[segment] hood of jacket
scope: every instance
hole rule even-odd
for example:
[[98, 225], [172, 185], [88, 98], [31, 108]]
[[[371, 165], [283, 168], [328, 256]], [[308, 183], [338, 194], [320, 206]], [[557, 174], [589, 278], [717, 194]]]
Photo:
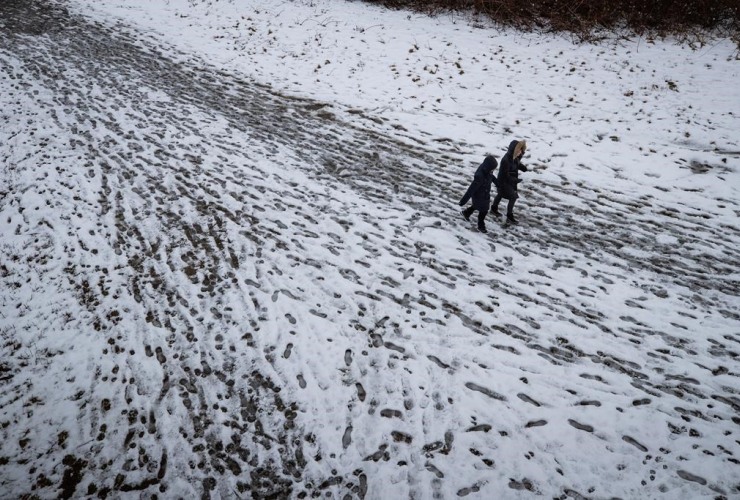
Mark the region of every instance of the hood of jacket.
[[507, 156], [512, 159], [514, 158], [514, 153], [517, 145], [519, 141], [515, 140], [512, 140], [509, 145], [506, 155]]
[[490, 174], [498, 165], [498, 163], [495, 157], [489, 154], [484, 160], [483, 164], [484, 170], [486, 174]]

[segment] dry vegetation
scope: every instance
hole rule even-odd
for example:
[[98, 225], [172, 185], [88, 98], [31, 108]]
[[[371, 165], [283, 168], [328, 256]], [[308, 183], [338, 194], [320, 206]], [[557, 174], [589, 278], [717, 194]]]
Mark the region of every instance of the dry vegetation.
[[703, 35], [711, 30], [740, 42], [738, 36], [740, 25], [740, 0], [531, 0], [527, 1], [513, 0], [367, 0], [396, 8], [411, 8], [426, 12], [436, 12], [454, 10], [468, 10], [483, 14], [500, 23], [528, 29], [543, 29], [572, 32], [583, 39], [592, 39], [600, 30], [626, 28], [633, 32], [645, 35], [675, 35], [700, 41], [704, 39]]

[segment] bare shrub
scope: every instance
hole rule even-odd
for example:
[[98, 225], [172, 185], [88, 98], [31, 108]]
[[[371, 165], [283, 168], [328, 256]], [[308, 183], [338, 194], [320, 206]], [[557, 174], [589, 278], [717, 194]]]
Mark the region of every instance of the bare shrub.
[[713, 30], [722, 36], [737, 38], [740, 25], [740, 0], [521, 0], [367, 0], [372, 3], [379, 3], [392, 8], [409, 8], [434, 14], [444, 10], [462, 10], [485, 14], [493, 20], [505, 25], [511, 25], [526, 29], [543, 29], [572, 32], [583, 39], [590, 39], [597, 30], [625, 28], [638, 34], [667, 35], [677, 35], [701, 40], [701, 33]]

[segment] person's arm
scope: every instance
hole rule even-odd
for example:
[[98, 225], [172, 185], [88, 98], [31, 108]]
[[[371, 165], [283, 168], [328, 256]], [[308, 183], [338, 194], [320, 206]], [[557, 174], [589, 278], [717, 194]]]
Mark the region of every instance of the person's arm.
[[493, 173], [497, 167], [499, 167], [498, 163], [493, 156], [487, 156], [484, 161], [482, 165], [483, 166], [487, 167], [487, 169], [492, 178], [492, 182], [498, 191], [500, 188], [500, 184], [498, 180], [496, 175]]
[[[520, 163], [517, 163], [516, 168], [520, 171], [525, 172], [527, 171], [527, 167], [524, 165]], [[522, 179], [517, 176], [517, 184], [521, 182], [522, 182], [523, 179]]]

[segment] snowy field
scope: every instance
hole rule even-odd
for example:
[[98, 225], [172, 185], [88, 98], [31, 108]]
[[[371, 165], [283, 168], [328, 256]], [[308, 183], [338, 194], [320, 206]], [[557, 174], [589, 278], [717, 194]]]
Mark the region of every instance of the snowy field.
[[[525, 34], [490, 26], [487, 21], [450, 14], [434, 18], [338, 0], [196, 2], [185, 0], [6, 0], [0, 4], [0, 498], [142, 498], [524, 499], [740, 499], [740, 63], [736, 46], [720, 40], [699, 49], [636, 37], [576, 46], [566, 37]], [[457, 203], [487, 152], [500, 158], [511, 139], [528, 140], [515, 228], [489, 216], [487, 236], [462, 219]]]

